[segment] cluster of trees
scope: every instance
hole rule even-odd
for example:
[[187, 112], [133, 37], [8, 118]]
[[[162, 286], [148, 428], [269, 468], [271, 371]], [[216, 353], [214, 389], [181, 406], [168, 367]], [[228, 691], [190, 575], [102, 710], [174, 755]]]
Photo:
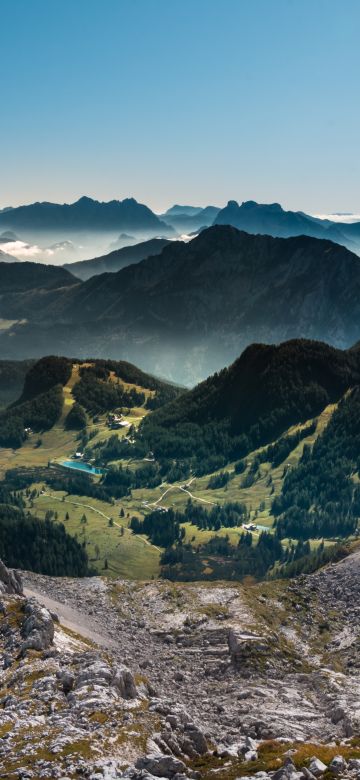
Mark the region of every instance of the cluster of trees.
[[185, 392], [182, 388], [179, 388], [175, 386], [164, 384], [165, 385], [160, 385], [156, 391], [153, 395], [148, 397], [145, 406], [149, 410], [153, 411], [160, 408], [160, 407], [173, 400], [181, 394]]
[[221, 505], [217, 504], [210, 509], [206, 509], [199, 503], [193, 503], [190, 498], [183, 513], [179, 513], [181, 523], [188, 522], [203, 530], [218, 530], [222, 527], [231, 528], [240, 526], [248, 519], [248, 511], [244, 503], [236, 502], [227, 502]]
[[[263, 578], [275, 562], [282, 559], [282, 547], [280, 541], [272, 534], [264, 532], [259, 535], [258, 542], [254, 544], [252, 534], [242, 534], [237, 546], [232, 545], [227, 536], [223, 537], [216, 536], [206, 543], [195, 547], [178, 543], [176, 547], [164, 551], [161, 560], [162, 567], [161, 576], [171, 580], [192, 580], [201, 579], [212, 580], [222, 578], [232, 580], [239, 580], [250, 575], [256, 578]], [[204, 559], [208, 563], [204, 568]]]
[[345, 537], [353, 533], [357, 527], [360, 514], [360, 487], [353, 477], [359, 473], [360, 463], [360, 388], [355, 388], [339, 405], [323, 433], [315, 442], [313, 448], [305, 447], [302, 457], [297, 467], [287, 472], [280, 495], [273, 500], [272, 510], [276, 518], [276, 531], [278, 536], [302, 539], [329, 537]]
[[87, 422], [87, 418], [86, 413], [84, 407], [80, 404], [76, 402], [71, 408], [66, 418], [65, 425], [67, 429], [72, 430], [81, 430], [86, 428]]
[[171, 508], [166, 511], [156, 510], [146, 515], [143, 522], [136, 517], [131, 518], [130, 527], [135, 534], [143, 534], [147, 535], [153, 544], [163, 547], [171, 547], [175, 542], [179, 541], [185, 537], [185, 529], [180, 527], [181, 518], [181, 514]]
[[275, 570], [272, 576], [275, 578], [290, 578], [304, 574], [312, 573], [329, 562], [336, 562], [347, 556], [350, 552], [350, 548], [348, 548], [343, 544], [337, 544], [325, 547], [323, 541], [312, 553], [308, 547], [302, 556], [299, 547], [301, 543], [300, 540], [296, 549], [295, 547], [295, 555], [289, 560], [285, 558], [285, 563]]
[[74, 471], [37, 467], [27, 468], [23, 467], [21, 468], [7, 470], [5, 474], [5, 479], [4, 484], [9, 491], [17, 491], [26, 490], [32, 483], [46, 483], [54, 490], [64, 491], [73, 495], [87, 496], [108, 502], [112, 501], [111, 493], [100, 484], [93, 481], [89, 475], [84, 472], [76, 472]]
[[280, 465], [303, 439], [315, 433], [317, 424], [316, 422], [311, 422], [293, 434], [281, 437], [274, 443], [265, 448], [262, 452], [258, 454], [257, 458], [259, 462], [270, 462], [273, 467], [276, 467]]
[[111, 495], [116, 498], [120, 498], [129, 494], [131, 490], [144, 487], [153, 488], [159, 485], [162, 480], [158, 466], [152, 463], [147, 464], [133, 471], [127, 467], [125, 469], [121, 464], [118, 466], [110, 466], [107, 470], [103, 478], [102, 483], [103, 488]]
[[[142, 371], [137, 367], [125, 361], [118, 361], [97, 359], [96, 361], [91, 361], [94, 365], [90, 367], [94, 375], [105, 380], [109, 377], [111, 371], [115, 376], [127, 383], [151, 390], [156, 391], [156, 398], [161, 395], [164, 403], [173, 399], [186, 391], [181, 388], [162, 382], [162, 381]], [[86, 373], [86, 368], [81, 370], [83, 374]], [[156, 408], [149, 405], [149, 408]]]
[[43, 521], [25, 514], [18, 506], [9, 504], [0, 504], [0, 557], [7, 566], [29, 570], [52, 576], [86, 576], [94, 572], [89, 570], [87, 554], [83, 546], [74, 538], [67, 534], [63, 525], [49, 520]]
[[25, 377], [23, 393], [16, 405], [20, 404], [33, 398], [49, 390], [57, 385], [64, 386], [70, 378], [72, 370], [72, 361], [63, 357], [49, 356], [41, 359], [32, 366]]
[[47, 391], [30, 399], [12, 407], [0, 414], [0, 446], [17, 448], [21, 446], [27, 437], [25, 430], [26, 427], [30, 427], [35, 431], [41, 431], [50, 429], [57, 421], [61, 416], [63, 405], [63, 389], [61, 385], [56, 385]]
[[73, 395], [78, 402], [91, 414], [99, 414], [119, 407], [128, 406], [126, 407], [140, 406], [144, 404], [145, 398], [144, 393], [138, 392], [134, 387], [127, 391], [122, 384], [110, 380], [106, 377], [98, 376], [99, 373], [106, 373], [106, 369], [94, 368], [90, 367], [82, 370], [80, 381], [73, 388]]
[[[97, 465], [102, 465], [114, 460], [119, 460], [123, 458], [129, 459], [130, 452], [128, 439], [121, 438], [116, 434], [112, 434], [107, 440], [98, 442], [94, 447], [92, 453], [95, 457]], [[129, 434], [131, 435], [133, 429], [129, 428]], [[145, 450], [141, 456], [145, 458]], [[131, 455], [133, 455], [133, 449], [131, 449]]]
[[196, 504], [189, 500], [183, 512], [172, 509], [157, 509], [146, 515], [143, 521], [135, 517], [131, 519], [130, 526], [134, 533], [146, 534], [154, 544], [164, 547], [168, 547], [185, 537], [185, 529], [181, 527], [184, 523], [189, 522], [193, 525], [203, 530], [218, 530], [222, 527], [230, 528], [240, 526], [248, 516], [246, 505], [236, 502], [229, 502], [222, 505], [215, 505], [210, 510], [206, 510], [200, 504]]
[[230, 480], [231, 477], [230, 472], [224, 471], [214, 475], [210, 478], [207, 485], [207, 489], [220, 489], [226, 486]]
[[86, 496], [108, 502], [112, 502], [112, 497], [109, 491], [105, 489], [101, 483], [95, 483], [88, 474], [74, 471], [63, 471], [52, 469], [48, 469], [45, 482], [54, 490], [62, 490], [72, 495]]
[[[171, 424], [169, 418], [169, 409], [173, 408], [184, 399], [180, 398], [176, 403], [162, 409], [155, 415], [146, 417], [141, 426], [136, 444], [136, 454], [151, 449], [160, 462], [171, 464], [179, 459], [200, 476], [222, 468], [229, 462], [240, 459], [240, 464], [246, 455], [271, 439], [277, 427], [271, 415], [265, 420], [261, 419], [245, 433], [235, 434], [230, 419], [214, 420], [201, 424], [187, 422]], [[311, 423], [295, 434], [282, 437], [274, 444], [268, 446], [258, 457], [258, 463], [269, 461], [276, 467], [286, 458], [302, 439], [315, 431], [316, 423]], [[157, 414], [166, 413], [167, 417], [166, 427], [159, 424]]]

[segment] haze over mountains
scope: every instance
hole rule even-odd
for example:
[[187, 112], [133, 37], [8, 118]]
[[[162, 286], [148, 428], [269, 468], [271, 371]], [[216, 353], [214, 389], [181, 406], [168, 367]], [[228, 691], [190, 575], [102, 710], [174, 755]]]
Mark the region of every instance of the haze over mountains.
[[214, 224], [230, 225], [251, 233], [267, 234], [276, 237], [288, 237], [298, 235], [306, 235], [318, 238], [326, 238], [348, 247], [353, 251], [360, 251], [360, 223], [341, 223], [329, 220], [324, 220], [299, 212], [285, 211], [279, 203], [265, 204], [259, 204], [254, 201], [247, 201], [239, 205], [237, 201], [231, 200], [224, 209], [220, 210], [214, 219]]
[[161, 217], [165, 222], [174, 228], [177, 232], [184, 233], [191, 233], [205, 227], [211, 226], [220, 210], [220, 208], [213, 206], [208, 206], [204, 208], [200, 207], [184, 206], [175, 205], [166, 211]]
[[[0, 358], [23, 358], [53, 353], [58, 354], [129, 359], [150, 372], [183, 383], [192, 384], [229, 363], [250, 343], [256, 341], [275, 343], [285, 339], [302, 337], [325, 340], [338, 347], [348, 347], [359, 339], [360, 292], [360, 265], [358, 257], [343, 247], [330, 241], [305, 236], [283, 239], [245, 233], [228, 226], [219, 225], [206, 229], [189, 243], [171, 242], [158, 254], [114, 273], [105, 273], [80, 282], [65, 271], [58, 285], [45, 290], [43, 280], [39, 278], [39, 289], [34, 275], [30, 291], [22, 281], [23, 263], [16, 267], [10, 293], [0, 299], [0, 317], [13, 323], [0, 334]], [[3, 264], [0, 268], [0, 275], [8, 273], [11, 266]]]
[[174, 205], [161, 215], [156, 215], [151, 209], [132, 198], [102, 202], [84, 196], [73, 204], [39, 203], [0, 210], [0, 242], [2, 250], [18, 259], [63, 264], [102, 257], [114, 250], [155, 238], [173, 239], [196, 235], [201, 230], [214, 224], [227, 224], [254, 234], [264, 234], [276, 237], [287, 237], [302, 235], [331, 239], [360, 255], [360, 222], [350, 222], [346, 216], [342, 222], [338, 214], [332, 219], [313, 217], [302, 212], [286, 211], [278, 204], [260, 204], [253, 201], [245, 201], [240, 205], [233, 199], [223, 208], [212, 206]]
[[[38, 258], [43, 259], [45, 248], [49, 250], [49, 261], [59, 259], [61, 263], [68, 261], [94, 256], [96, 252], [104, 254], [115, 240], [123, 247], [127, 241], [119, 238], [120, 234], [134, 236], [138, 241], [158, 236], [171, 236], [175, 235], [172, 227], [161, 220], [146, 206], [131, 198], [110, 201], [105, 203], [83, 196], [73, 204], [60, 204], [44, 202], [0, 210], [0, 231], [15, 231], [17, 239], [32, 245], [38, 245]], [[68, 241], [67, 253], [57, 251], [63, 247], [53, 245], [61, 244]]]
[[166, 245], [170, 243], [168, 239], [155, 238], [144, 242], [140, 242], [132, 246], [127, 246], [113, 251], [103, 256], [86, 261], [87, 260], [65, 264], [64, 268], [82, 280], [87, 280], [93, 276], [108, 272], [115, 272], [125, 267], [138, 262], [149, 256], [159, 254]]

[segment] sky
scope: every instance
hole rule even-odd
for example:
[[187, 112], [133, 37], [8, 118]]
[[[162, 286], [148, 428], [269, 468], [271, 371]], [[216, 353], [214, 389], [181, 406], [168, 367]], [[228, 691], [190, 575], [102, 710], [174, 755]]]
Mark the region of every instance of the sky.
[[0, 207], [42, 200], [70, 203], [84, 194], [102, 200], [132, 196], [159, 212], [176, 203], [224, 205], [229, 199], [282, 203], [283, 207], [324, 214], [341, 211], [360, 212], [360, 0], [121, 0], [0, 0]]

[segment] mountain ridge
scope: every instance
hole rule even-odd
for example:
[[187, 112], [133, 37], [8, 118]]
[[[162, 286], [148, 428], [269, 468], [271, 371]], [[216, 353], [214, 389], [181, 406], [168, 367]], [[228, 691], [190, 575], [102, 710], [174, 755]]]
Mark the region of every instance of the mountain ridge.
[[334, 222], [330, 220], [322, 220], [299, 211], [284, 210], [279, 203], [261, 204], [254, 201], [244, 201], [240, 206], [236, 200], [230, 200], [225, 208], [219, 211], [212, 224], [228, 224], [251, 233], [267, 234], [276, 237], [289, 237], [297, 235], [306, 235], [318, 238], [328, 239], [345, 246], [353, 251], [360, 252], [360, 246], [358, 242], [360, 235], [360, 223], [353, 224]]
[[129, 230], [140, 232], [144, 230], [157, 234], [163, 232], [169, 234], [171, 228], [163, 222], [146, 206], [137, 202], [134, 198], [127, 198], [121, 201], [117, 200], [102, 202], [84, 196], [70, 204], [58, 204], [45, 201], [13, 208], [0, 213], [0, 228], [15, 229], [30, 234], [40, 230], [80, 231]]
[[27, 324], [2, 334], [0, 338], [0, 356], [27, 357], [31, 346], [33, 356], [54, 352], [99, 357], [106, 352], [112, 359], [121, 356], [155, 373], [182, 383], [193, 383], [233, 360], [250, 342], [277, 342], [298, 337], [321, 339], [339, 347], [349, 347], [359, 339], [358, 323], [360, 316], [360, 266], [358, 257], [345, 248], [331, 241], [304, 236], [283, 239], [245, 233], [228, 226], [213, 226], [188, 243], [173, 241], [162, 252], [112, 274], [103, 274], [69, 286], [67, 290], [36, 294], [11, 295], [0, 301], [0, 315], [9, 320], [28, 319]]
[[85, 281], [93, 276], [103, 273], [114, 273], [129, 265], [139, 262], [149, 256], [160, 254], [161, 250], [169, 243], [169, 239], [163, 239], [155, 238], [137, 244], [116, 249], [105, 255], [87, 260], [64, 264], [63, 268], [74, 274], [80, 279]]

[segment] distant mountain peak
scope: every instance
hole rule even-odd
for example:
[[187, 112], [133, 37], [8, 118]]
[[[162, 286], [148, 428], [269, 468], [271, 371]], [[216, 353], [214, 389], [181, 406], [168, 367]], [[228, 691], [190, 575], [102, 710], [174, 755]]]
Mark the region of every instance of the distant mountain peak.
[[95, 203], [98, 203], [99, 201], [93, 199], [88, 196], [84, 195], [83, 195], [76, 201], [71, 205], [87, 205]]
[[240, 206], [236, 200], [230, 200], [225, 208], [219, 211], [213, 220], [213, 224], [231, 225], [248, 233], [268, 235], [275, 237], [284, 238], [304, 235], [332, 240], [341, 245], [345, 246], [352, 251], [360, 252], [360, 222], [351, 224], [335, 222], [328, 220], [322, 221], [303, 212], [286, 210], [277, 202], [265, 204], [252, 200], [244, 201]]
[[0, 213], [0, 230], [15, 230], [26, 235], [35, 236], [35, 241], [41, 241], [43, 231], [53, 231], [55, 242], [68, 237], [69, 232], [80, 231], [89, 231], [126, 232], [130, 234], [137, 232], [143, 237], [150, 238], [156, 235], [163, 234], [172, 235], [173, 229], [159, 219], [146, 205], [139, 203], [133, 197], [122, 200], [112, 200], [108, 202], [102, 202], [83, 195], [75, 202], [70, 204], [44, 203], [34, 203], [27, 206], [20, 206], [9, 211]]

